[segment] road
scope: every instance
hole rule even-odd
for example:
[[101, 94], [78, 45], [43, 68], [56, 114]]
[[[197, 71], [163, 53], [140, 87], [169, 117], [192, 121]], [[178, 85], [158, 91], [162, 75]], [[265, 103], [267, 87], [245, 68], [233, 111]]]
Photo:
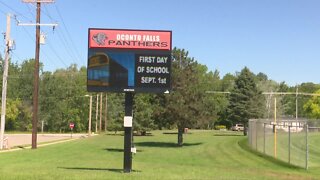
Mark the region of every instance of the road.
[[[7, 134], [4, 136], [8, 138], [8, 148], [10, 149], [14, 147], [19, 147], [31, 146], [32, 136], [31, 134]], [[37, 142], [40, 143], [56, 141], [63, 140], [71, 139], [71, 134], [38, 134]], [[87, 134], [73, 134], [72, 137], [74, 139], [87, 137]]]

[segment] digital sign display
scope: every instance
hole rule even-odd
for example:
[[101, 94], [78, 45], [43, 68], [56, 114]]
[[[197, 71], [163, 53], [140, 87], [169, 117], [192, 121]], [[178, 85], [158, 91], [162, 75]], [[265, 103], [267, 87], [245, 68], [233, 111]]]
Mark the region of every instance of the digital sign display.
[[158, 93], [162, 93], [171, 90], [171, 65], [172, 31], [136, 30], [112, 29], [89, 29], [88, 52], [88, 65], [87, 88], [89, 92], [135, 92]]

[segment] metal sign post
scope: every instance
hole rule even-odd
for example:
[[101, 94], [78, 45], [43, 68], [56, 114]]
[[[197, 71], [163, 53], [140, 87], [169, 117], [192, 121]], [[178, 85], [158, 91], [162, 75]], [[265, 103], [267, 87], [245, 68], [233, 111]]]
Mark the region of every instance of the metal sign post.
[[123, 169], [124, 173], [130, 173], [132, 170], [132, 154], [131, 150], [132, 144], [132, 125], [133, 107], [133, 93], [128, 92], [126, 93], [125, 94], [125, 108], [124, 127], [124, 132], [125, 130], [124, 139], [124, 158]]
[[71, 122], [69, 125], [69, 126], [71, 130], [71, 139], [72, 137], [73, 131], [74, 125], [75, 124]]

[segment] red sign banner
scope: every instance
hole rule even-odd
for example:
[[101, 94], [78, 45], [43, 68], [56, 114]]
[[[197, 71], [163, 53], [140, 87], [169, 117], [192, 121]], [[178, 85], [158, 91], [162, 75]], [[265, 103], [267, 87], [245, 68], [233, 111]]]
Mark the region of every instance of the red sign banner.
[[162, 50], [171, 50], [171, 41], [172, 31], [159, 31], [137, 30], [124, 30], [102, 29], [89, 29], [89, 48], [110, 48], [133, 49], [139, 49]]

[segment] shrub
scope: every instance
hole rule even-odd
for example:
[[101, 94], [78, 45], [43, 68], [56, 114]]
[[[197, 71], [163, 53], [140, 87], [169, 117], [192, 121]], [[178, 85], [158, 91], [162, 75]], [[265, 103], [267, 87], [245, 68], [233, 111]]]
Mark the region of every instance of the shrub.
[[217, 125], [213, 127], [215, 128], [213, 129], [217, 130], [226, 129], [226, 126], [224, 125]]

